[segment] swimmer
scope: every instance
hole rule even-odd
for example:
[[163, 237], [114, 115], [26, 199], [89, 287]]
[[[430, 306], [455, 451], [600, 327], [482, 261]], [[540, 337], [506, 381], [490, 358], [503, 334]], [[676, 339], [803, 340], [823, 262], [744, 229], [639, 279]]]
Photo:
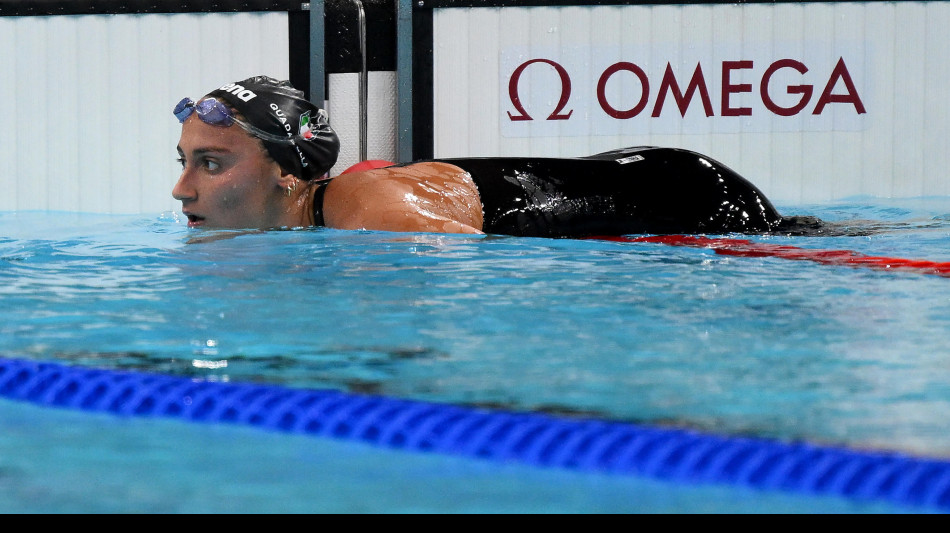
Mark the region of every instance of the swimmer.
[[173, 190], [190, 227], [262, 229], [322, 226], [333, 228], [409, 232], [457, 233], [552, 237], [641, 234], [806, 233], [821, 230], [822, 222], [810, 217], [782, 217], [755, 186], [720, 163], [695, 152], [671, 148], [633, 147], [580, 158], [462, 158], [421, 161], [329, 176], [338, 155], [339, 142], [324, 111], [308, 101], [290, 83], [261, 75], [226, 85], [195, 101], [184, 97], [173, 110], [182, 127], [178, 150], [183, 172]]
[[444, 163], [431, 163], [348, 174], [331, 179], [326, 174], [336, 161], [340, 142], [329, 124], [326, 113], [308, 101], [288, 82], [260, 76], [222, 86], [195, 102], [188, 97], [180, 101], [173, 111], [182, 125], [178, 151], [183, 171], [171, 194], [181, 202], [189, 227], [267, 229], [271, 228], [321, 226], [345, 229], [364, 229], [409, 232], [482, 233], [482, 219], [478, 191], [465, 171]]

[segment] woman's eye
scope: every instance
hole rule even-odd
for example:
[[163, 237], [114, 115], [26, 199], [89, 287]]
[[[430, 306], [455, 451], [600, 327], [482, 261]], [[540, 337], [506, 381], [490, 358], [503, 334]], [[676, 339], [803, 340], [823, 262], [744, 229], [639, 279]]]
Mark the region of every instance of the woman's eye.
[[207, 158], [204, 162], [205, 167], [210, 171], [216, 171], [220, 168], [220, 164], [217, 162], [213, 160], [207, 160]]
[[175, 160], [178, 161], [182, 167], [183, 169], [185, 166], [186, 161], [185, 161], [184, 157], [180, 157]]

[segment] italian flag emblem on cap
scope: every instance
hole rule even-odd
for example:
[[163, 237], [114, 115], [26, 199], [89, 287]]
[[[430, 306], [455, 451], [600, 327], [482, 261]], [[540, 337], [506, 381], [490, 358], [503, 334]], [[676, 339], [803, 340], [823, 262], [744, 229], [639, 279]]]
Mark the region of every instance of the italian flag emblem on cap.
[[310, 115], [311, 111], [307, 111], [299, 117], [299, 129], [298, 133], [306, 140], [312, 139], [313, 135], [310, 126]]

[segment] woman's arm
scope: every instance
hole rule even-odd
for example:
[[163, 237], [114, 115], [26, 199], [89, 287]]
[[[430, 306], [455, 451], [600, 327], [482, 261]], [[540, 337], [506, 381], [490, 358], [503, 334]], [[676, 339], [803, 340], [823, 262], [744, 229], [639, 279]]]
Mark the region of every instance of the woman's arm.
[[438, 162], [423, 162], [404, 166], [390, 167], [346, 174], [336, 177], [328, 186], [324, 197], [323, 216], [327, 227], [346, 229], [363, 229], [405, 232], [462, 233], [481, 233], [483, 221], [482, 207], [477, 188], [468, 173], [454, 165]]

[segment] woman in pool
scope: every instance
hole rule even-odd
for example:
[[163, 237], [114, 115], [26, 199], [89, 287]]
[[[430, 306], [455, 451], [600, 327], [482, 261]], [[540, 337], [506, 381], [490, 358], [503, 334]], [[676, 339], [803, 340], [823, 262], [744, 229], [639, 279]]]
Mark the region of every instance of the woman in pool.
[[336, 161], [340, 143], [324, 113], [287, 82], [259, 76], [218, 88], [196, 102], [185, 97], [173, 111], [183, 126], [178, 148], [183, 171], [173, 190], [191, 227], [259, 229], [314, 226], [406, 232], [491, 233], [523, 236], [570, 237], [648, 233], [797, 233], [820, 226], [818, 220], [781, 216], [755, 186], [723, 165], [703, 155], [684, 150], [652, 147], [629, 148], [581, 158], [480, 158], [431, 160], [348, 173], [331, 178], [326, 174]]

